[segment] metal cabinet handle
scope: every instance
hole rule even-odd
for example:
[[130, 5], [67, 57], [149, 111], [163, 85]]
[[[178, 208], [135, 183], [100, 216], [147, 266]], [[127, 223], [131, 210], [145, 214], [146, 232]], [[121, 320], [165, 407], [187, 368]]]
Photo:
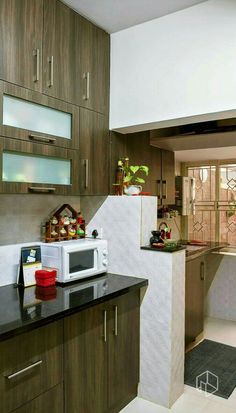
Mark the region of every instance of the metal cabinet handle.
[[50, 74], [49, 87], [53, 87], [54, 83], [54, 59], [53, 54], [49, 59], [50, 70]]
[[84, 159], [85, 175], [85, 179], [84, 183], [85, 181], [84, 185], [85, 189], [87, 189], [89, 185], [89, 159]]
[[104, 310], [103, 317], [103, 336], [104, 342], [107, 342], [107, 312], [108, 311]]
[[38, 82], [39, 80], [40, 64], [40, 52], [38, 48], [33, 50], [33, 56], [37, 57], [36, 58], [36, 73], [34, 77], [34, 82]]
[[114, 306], [114, 335], [117, 336], [118, 336], [118, 306], [116, 306], [118, 305]]
[[200, 277], [201, 281], [204, 281], [205, 279], [205, 266], [204, 262], [201, 262], [200, 265]]
[[161, 189], [161, 180], [157, 180], [157, 198], [160, 199], [162, 198]]
[[41, 136], [42, 135], [29, 134], [29, 139], [40, 142], [48, 143], [53, 144], [57, 141], [56, 140], [55, 138], [49, 138]]
[[90, 74], [89, 72], [85, 72], [84, 74], [83, 72], [83, 79], [87, 80], [86, 81], [86, 92], [83, 96], [83, 100], [89, 100], [90, 96]]
[[163, 199], [167, 199], [167, 182], [168, 181], [164, 180], [162, 182], [162, 197]]
[[7, 379], [10, 380], [30, 370], [40, 365], [41, 363], [42, 365], [42, 360], [40, 360], [36, 362], [10, 375], [4, 377]]
[[56, 188], [52, 187], [36, 187], [30, 186], [32, 187], [28, 187], [28, 190], [32, 192], [38, 192], [40, 193], [44, 192], [42, 193], [55, 192], [56, 190]]

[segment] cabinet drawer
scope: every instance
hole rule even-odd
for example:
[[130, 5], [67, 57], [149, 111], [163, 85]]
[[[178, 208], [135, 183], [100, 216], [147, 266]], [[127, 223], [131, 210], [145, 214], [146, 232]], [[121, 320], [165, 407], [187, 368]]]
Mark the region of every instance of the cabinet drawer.
[[14, 413], [63, 413], [63, 386], [61, 385], [57, 385], [52, 389], [42, 394], [32, 401], [25, 404], [21, 407], [16, 410], [14, 410]]
[[48, 145], [44, 145], [0, 137], [0, 166], [2, 173], [0, 184], [0, 192], [5, 193], [49, 193], [66, 195], [78, 193], [78, 152], [75, 150], [64, 149], [57, 147], [52, 148]]
[[8, 83], [0, 82], [0, 134], [7, 137], [25, 140], [31, 142], [36, 142], [45, 144], [51, 146], [57, 146], [75, 149], [79, 148], [79, 108], [56, 99]]
[[[7, 413], [21, 406], [47, 390], [58, 384], [62, 381], [62, 341], [63, 337], [62, 322], [60, 321], [18, 336], [0, 343], [0, 350], [1, 354], [0, 365], [0, 375], [1, 413]], [[31, 409], [26, 411], [31, 413]]]

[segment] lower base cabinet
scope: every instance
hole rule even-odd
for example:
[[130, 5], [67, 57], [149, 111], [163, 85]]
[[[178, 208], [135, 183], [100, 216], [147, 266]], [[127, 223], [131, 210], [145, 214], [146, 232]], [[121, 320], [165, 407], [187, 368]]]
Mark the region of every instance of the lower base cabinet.
[[139, 379], [139, 309], [140, 303], [139, 290], [121, 296], [95, 306], [64, 319], [64, 325], [65, 342], [64, 353], [65, 397], [65, 413], [113, 413], [118, 412], [137, 395], [137, 387]]
[[186, 262], [186, 266], [185, 301], [185, 346], [194, 341], [198, 335], [202, 333], [204, 328], [204, 291], [205, 269], [205, 260], [204, 256], [190, 260]]
[[63, 413], [64, 409], [63, 404], [63, 385], [59, 385], [39, 396], [35, 399], [14, 411], [14, 413]]

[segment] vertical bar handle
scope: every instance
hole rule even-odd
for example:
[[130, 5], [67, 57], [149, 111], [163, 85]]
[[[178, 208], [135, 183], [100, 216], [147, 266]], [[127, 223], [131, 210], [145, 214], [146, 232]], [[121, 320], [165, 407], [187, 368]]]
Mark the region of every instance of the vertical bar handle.
[[204, 281], [205, 279], [205, 266], [204, 262], [201, 262], [200, 265], [200, 277], [201, 281]]
[[157, 180], [157, 198], [160, 199], [161, 199], [162, 195], [161, 197], [161, 180]]
[[103, 337], [105, 344], [107, 341], [107, 312], [108, 311], [104, 310], [103, 315]]
[[162, 197], [163, 199], [167, 199], [167, 182], [168, 181], [164, 180], [162, 182]]
[[40, 61], [40, 52], [38, 48], [33, 50], [33, 56], [37, 57], [36, 58], [36, 72], [34, 78], [34, 82], [38, 82], [39, 81]]
[[86, 91], [84, 96], [83, 94], [83, 100], [89, 100], [90, 96], [90, 74], [89, 72], [85, 72], [83, 75], [83, 79], [87, 80], [86, 81]]
[[49, 59], [50, 70], [50, 74], [49, 87], [53, 87], [54, 83], [54, 59], [53, 54]]
[[84, 185], [85, 189], [87, 189], [89, 185], [89, 159], [84, 159], [85, 175], [85, 182], [84, 180], [85, 184]]
[[117, 336], [118, 336], [118, 306], [116, 306], [118, 305], [114, 306], [114, 335]]

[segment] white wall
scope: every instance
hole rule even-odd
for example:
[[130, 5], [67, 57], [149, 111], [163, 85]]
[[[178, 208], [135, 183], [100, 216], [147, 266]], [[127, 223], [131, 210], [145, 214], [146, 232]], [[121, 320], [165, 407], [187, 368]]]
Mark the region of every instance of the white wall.
[[192, 7], [130, 28], [111, 35], [111, 76], [110, 129], [117, 129], [132, 125], [138, 125], [182, 117], [233, 109], [236, 109], [236, 55], [235, 50], [236, 28], [236, 0], [210, 0]]

